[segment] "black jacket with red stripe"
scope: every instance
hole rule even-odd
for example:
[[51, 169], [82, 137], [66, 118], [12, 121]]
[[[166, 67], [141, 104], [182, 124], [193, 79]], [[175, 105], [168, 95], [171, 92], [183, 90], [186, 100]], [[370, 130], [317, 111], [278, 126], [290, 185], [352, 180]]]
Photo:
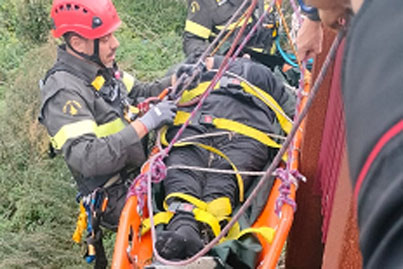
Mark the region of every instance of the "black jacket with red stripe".
[[403, 39], [400, 34], [403, 27], [403, 0], [366, 0], [361, 9], [354, 19], [348, 36], [343, 71], [343, 90], [347, 129], [347, 136], [350, 170], [358, 212], [358, 218], [360, 233], [360, 242], [363, 258], [364, 268], [403, 268], [403, 87]]

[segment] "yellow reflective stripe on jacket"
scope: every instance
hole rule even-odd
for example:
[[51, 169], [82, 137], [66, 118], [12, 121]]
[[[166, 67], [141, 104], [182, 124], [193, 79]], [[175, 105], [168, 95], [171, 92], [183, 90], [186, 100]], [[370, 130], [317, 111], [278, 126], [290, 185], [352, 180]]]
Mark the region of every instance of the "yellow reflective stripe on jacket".
[[135, 78], [133, 76], [126, 72], [123, 72], [122, 78], [122, 82], [123, 82], [127, 90], [127, 92], [129, 92], [131, 91], [133, 87], [135, 82]]
[[93, 120], [85, 120], [76, 122], [69, 124], [64, 125], [54, 136], [50, 138], [52, 145], [55, 149], [60, 150], [68, 139], [76, 138], [86, 134], [94, 133], [98, 137], [104, 137], [119, 132], [126, 126], [120, 118], [118, 118], [112, 121], [98, 126]]
[[186, 20], [185, 27], [185, 31], [195, 35], [204, 39], [208, 39], [211, 33], [211, 29], [209, 29], [204, 26], [194, 22], [190, 20]]

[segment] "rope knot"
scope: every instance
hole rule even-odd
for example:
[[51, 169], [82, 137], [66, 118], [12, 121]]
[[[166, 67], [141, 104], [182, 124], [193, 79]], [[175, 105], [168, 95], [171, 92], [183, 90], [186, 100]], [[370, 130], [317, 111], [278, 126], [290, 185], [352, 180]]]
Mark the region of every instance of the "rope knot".
[[137, 196], [137, 200], [139, 208], [143, 208], [145, 204], [145, 196], [147, 193], [147, 184], [149, 179], [153, 183], [159, 183], [165, 178], [167, 173], [167, 169], [162, 159], [168, 154], [164, 151], [162, 151], [155, 155], [148, 161], [144, 164], [143, 168], [148, 166], [148, 169], [143, 169], [147, 171], [141, 172], [134, 180], [128, 191], [127, 198], [128, 198], [134, 195]]
[[282, 182], [279, 188], [279, 192], [280, 194], [276, 201], [275, 208], [275, 212], [280, 218], [281, 209], [284, 204], [289, 204], [293, 209], [295, 213], [297, 205], [293, 198], [288, 197], [291, 193], [291, 184], [293, 184], [297, 187], [300, 180], [306, 183], [306, 178], [296, 169], [290, 170], [282, 168], [278, 168], [275, 170], [275, 174]]

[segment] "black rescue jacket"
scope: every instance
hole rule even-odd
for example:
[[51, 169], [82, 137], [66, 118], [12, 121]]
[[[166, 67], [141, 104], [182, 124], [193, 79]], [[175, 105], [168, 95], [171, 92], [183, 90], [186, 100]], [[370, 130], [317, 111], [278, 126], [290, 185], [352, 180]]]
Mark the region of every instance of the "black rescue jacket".
[[170, 84], [169, 79], [149, 84], [140, 83], [125, 72], [120, 72], [120, 78], [113, 75], [111, 71], [100, 69], [97, 65], [80, 59], [66, 52], [64, 45], [58, 48], [57, 60], [53, 68], [48, 71], [41, 88], [41, 103], [39, 120], [47, 128], [53, 148], [62, 153], [67, 164], [77, 182], [79, 191], [84, 195], [101, 186], [111, 178], [117, 175], [124, 178], [131, 169], [138, 168], [145, 160], [145, 152], [142, 143], [134, 129], [124, 120], [122, 100], [126, 100], [131, 103], [139, 97], [147, 97], [156, 95]]
[[[199, 56], [206, 49], [208, 45], [224, 27], [232, 16], [241, 5], [244, 0], [188, 0], [188, 12], [183, 40], [183, 46], [186, 57], [193, 53], [195, 56]], [[264, 20], [262, 25], [248, 42], [246, 47], [256, 53], [269, 54], [272, 48], [274, 38], [277, 36], [277, 22], [275, 13], [271, 12]], [[236, 23], [238, 20], [247, 9], [249, 5], [246, 5], [246, 8], [241, 12], [239, 16], [230, 26], [228, 31], [235, 27], [235, 30], [227, 41], [220, 49], [219, 54], [223, 54], [229, 47], [232, 43], [238, 31], [243, 24], [243, 19], [237, 26]], [[268, 6], [264, 0], [259, 0], [259, 3], [254, 13], [248, 22], [248, 27], [246, 28], [244, 36], [247, 34], [260, 16]]]
[[366, 0], [353, 20], [347, 40], [343, 77], [343, 90], [347, 128], [347, 136], [350, 170], [354, 188], [354, 196], [358, 203], [358, 221], [360, 233], [360, 245], [363, 257], [364, 268], [403, 268], [403, 124], [403, 63], [402, 56], [403, 40], [400, 33], [403, 26], [403, 2], [399, 0]]

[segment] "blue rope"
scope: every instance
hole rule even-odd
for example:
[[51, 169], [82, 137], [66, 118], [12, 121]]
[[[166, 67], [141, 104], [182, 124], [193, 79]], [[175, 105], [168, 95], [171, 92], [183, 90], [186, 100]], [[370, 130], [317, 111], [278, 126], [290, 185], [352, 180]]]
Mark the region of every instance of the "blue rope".
[[311, 14], [317, 12], [317, 9], [311, 6], [306, 5], [303, 0], [298, 0], [299, 6], [300, 4], [301, 9], [304, 13]]
[[[279, 52], [283, 58], [287, 63], [293, 67], [297, 67], [298, 69], [298, 64], [296, 63], [296, 59], [295, 55], [288, 53], [285, 52], [282, 48], [280, 44], [280, 40], [278, 37], [275, 42], [276, 42], [276, 46]], [[310, 65], [313, 63], [313, 59], [309, 59], [307, 63]]]

